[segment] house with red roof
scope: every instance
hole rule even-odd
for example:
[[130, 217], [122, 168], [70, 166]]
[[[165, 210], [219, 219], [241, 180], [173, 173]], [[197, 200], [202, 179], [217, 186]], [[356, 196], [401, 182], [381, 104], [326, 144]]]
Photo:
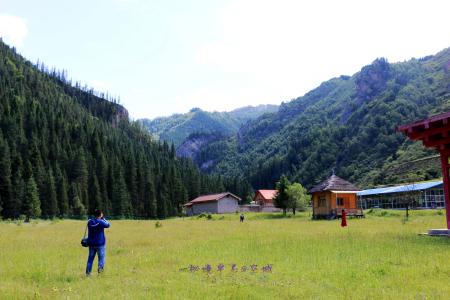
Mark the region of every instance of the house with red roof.
[[239, 210], [238, 202], [242, 200], [237, 196], [229, 192], [224, 193], [208, 195], [204, 195], [196, 198], [184, 205], [186, 212], [187, 216], [197, 215], [203, 213], [211, 213], [218, 214], [229, 213], [233, 213]]
[[278, 191], [276, 190], [257, 190], [253, 199], [254, 200], [255, 204], [259, 205], [259, 211], [267, 212], [271, 212], [278, 211], [280, 210], [275, 207], [274, 208], [273, 199], [277, 195]]

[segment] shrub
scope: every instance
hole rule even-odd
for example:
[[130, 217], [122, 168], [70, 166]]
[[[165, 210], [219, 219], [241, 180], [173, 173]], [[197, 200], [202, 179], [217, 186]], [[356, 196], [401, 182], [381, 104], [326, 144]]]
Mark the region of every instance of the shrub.
[[208, 216], [204, 213], [202, 213], [197, 216], [198, 219], [207, 217]]

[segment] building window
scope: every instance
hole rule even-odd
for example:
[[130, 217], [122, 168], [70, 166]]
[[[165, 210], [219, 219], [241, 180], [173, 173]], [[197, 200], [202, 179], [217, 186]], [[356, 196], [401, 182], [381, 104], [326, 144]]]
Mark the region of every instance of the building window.
[[336, 201], [337, 206], [344, 206], [344, 199], [342, 198], [337, 198]]
[[319, 197], [318, 202], [318, 207], [326, 207], [326, 198], [324, 196], [320, 196], [322, 197]]

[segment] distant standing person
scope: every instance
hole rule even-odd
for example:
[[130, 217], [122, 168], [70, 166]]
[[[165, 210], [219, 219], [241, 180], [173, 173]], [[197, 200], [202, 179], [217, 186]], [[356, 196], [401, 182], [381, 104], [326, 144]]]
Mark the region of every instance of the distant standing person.
[[244, 219], [245, 217], [243, 213], [241, 213], [240, 218], [240, 222], [244, 222]]
[[86, 269], [86, 274], [88, 277], [91, 273], [94, 260], [96, 253], [98, 256], [98, 272], [99, 274], [104, 271], [105, 261], [105, 253], [106, 255], [105, 247], [106, 241], [104, 231], [105, 228], [109, 228], [110, 226], [109, 222], [104, 219], [103, 212], [97, 208], [94, 213], [94, 217], [88, 221], [88, 236], [89, 254]]
[[347, 225], [346, 214], [345, 209], [342, 209], [341, 223], [341, 227], [346, 227]]

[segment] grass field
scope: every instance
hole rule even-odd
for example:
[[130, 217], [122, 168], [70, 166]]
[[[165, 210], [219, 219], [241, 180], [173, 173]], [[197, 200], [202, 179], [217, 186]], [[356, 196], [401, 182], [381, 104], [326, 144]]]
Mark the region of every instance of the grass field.
[[[279, 218], [280, 215], [248, 214], [245, 223], [239, 223], [238, 215], [214, 216], [212, 220], [192, 218], [182, 218], [161, 221], [163, 227], [155, 228], [155, 221], [111, 221], [111, 228], [107, 230], [107, 249], [106, 272], [100, 276], [94, 274], [90, 279], [83, 276], [88, 251], [79, 244], [85, 223], [81, 221], [40, 221], [29, 224], [0, 223], [0, 299], [50, 298], [61, 299], [315, 299], [450, 299], [450, 238], [418, 236], [429, 228], [443, 228], [445, 223], [441, 211], [413, 211], [409, 221], [404, 221], [402, 211], [378, 211], [368, 215], [366, 219], [349, 219], [349, 228], [340, 228], [338, 221], [311, 221], [307, 212], [290, 218]], [[201, 266], [212, 264], [212, 272], [201, 271], [191, 272], [186, 269], [190, 264]], [[240, 267], [257, 264], [259, 270], [242, 272]], [[262, 272], [261, 266], [273, 264], [272, 272]], [[222, 272], [216, 271], [219, 263], [226, 265]], [[233, 263], [239, 267], [239, 272], [230, 271]]]

